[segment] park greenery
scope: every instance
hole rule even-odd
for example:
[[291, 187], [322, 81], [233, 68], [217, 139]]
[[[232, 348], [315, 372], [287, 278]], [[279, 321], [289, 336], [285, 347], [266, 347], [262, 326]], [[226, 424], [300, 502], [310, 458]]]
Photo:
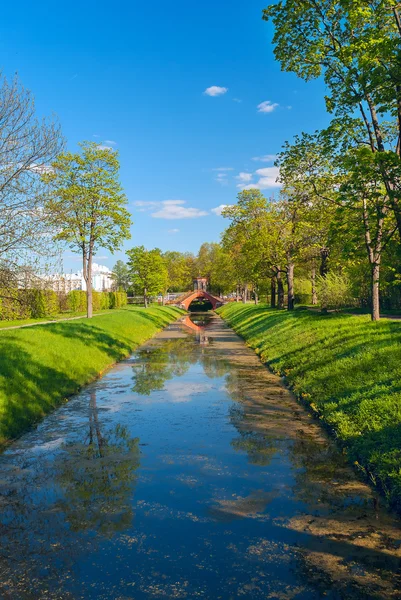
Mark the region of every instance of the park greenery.
[[126, 307], [97, 316], [91, 320], [81, 319], [73, 321], [39, 325], [10, 331], [6, 329], [0, 331], [0, 340], [2, 360], [0, 378], [0, 445], [17, 436], [25, 429], [39, 420], [56, 406], [75, 393], [83, 386], [98, 377], [110, 366], [128, 355], [138, 346], [179, 316], [181, 311], [173, 307], [150, 307], [146, 313], [144, 309], [135, 307]]
[[130, 237], [131, 216], [125, 207], [127, 201], [118, 179], [119, 161], [116, 152], [95, 143], [84, 142], [80, 145], [82, 150], [81, 154], [67, 153], [61, 154], [43, 177], [50, 187], [45, 207], [49, 222], [57, 231], [55, 239], [66, 242], [70, 249], [81, 254], [83, 262], [83, 274], [86, 285], [87, 299], [87, 316], [91, 319], [93, 312], [92, 265], [94, 256], [99, 247], [105, 248], [112, 252], [119, 248], [123, 241]]

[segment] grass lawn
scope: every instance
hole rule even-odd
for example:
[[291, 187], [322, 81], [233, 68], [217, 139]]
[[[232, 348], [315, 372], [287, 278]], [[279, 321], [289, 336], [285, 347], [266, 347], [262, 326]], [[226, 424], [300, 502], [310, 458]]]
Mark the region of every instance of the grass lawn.
[[49, 324], [9, 331], [3, 329], [0, 334], [0, 445], [15, 437], [85, 385], [97, 377], [110, 366], [130, 354], [134, 348], [148, 339], [165, 326], [178, 318], [184, 312], [172, 307], [152, 307], [146, 310], [134, 307], [126, 307], [89, 320], [85, 319]]
[[333, 430], [352, 461], [362, 468], [397, 508], [401, 510], [401, 322], [385, 320], [373, 324], [368, 316], [355, 316], [347, 314], [334, 314], [324, 315], [306, 310], [298, 310], [291, 312], [273, 310], [264, 305], [255, 306], [230, 303], [217, 311], [247, 342], [275, 372], [284, 375], [296, 394], [310, 404], [324, 422]]
[[[27, 319], [13, 320], [0, 320], [0, 329], [6, 329], [6, 328], [19, 326], [31, 324], [43, 323], [71, 318], [80, 317], [86, 317], [86, 311], [82, 312], [65, 311], [51, 316], [33, 319], [31, 318]], [[93, 311], [95, 312], [92, 314], [103, 314], [108, 312], [108, 310]], [[112, 310], [119, 310], [117, 309], [109, 309]]]

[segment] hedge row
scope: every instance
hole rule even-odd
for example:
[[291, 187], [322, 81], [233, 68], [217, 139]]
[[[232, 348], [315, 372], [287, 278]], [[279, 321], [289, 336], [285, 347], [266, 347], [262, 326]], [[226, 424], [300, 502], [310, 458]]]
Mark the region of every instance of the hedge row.
[[[77, 290], [69, 292], [68, 294], [55, 292], [50, 290], [30, 289], [28, 290], [0, 290], [0, 320], [20, 320], [24, 319], [50, 317], [63, 312], [68, 311], [74, 313], [82, 312], [86, 311], [86, 292]], [[93, 291], [93, 310], [103, 310], [124, 307], [127, 303], [127, 296], [125, 292], [97, 292]]]
[[[127, 305], [127, 294], [124, 292], [99, 292], [93, 291], [93, 310], [102, 310], [118, 308]], [[69, 292], [67, 296], [67, 305], [69, 311], [76, 312], [82, 312], [86, 310], [86, 292], [77, 290]]]

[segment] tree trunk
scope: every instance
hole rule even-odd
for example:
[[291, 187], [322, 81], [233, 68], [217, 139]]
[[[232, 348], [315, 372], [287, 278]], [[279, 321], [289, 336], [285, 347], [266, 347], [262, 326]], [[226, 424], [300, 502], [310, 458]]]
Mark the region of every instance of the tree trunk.
[[288, 297], [288, 307], [287, 305], [288, 310], [293, 310], [294, 308], [294, 264], [290, 262], [289, 261], [287, 268], [287, 275]]
[[328, 248], [321, 248], [320, 253], [321, 259], [320, 270], [320, 274], [323, 278], [327, 275], [328, 269], [328, 262], [329, 252]]
[[380, 286], [380, 266], [378, 263], [372, 264], [372, 321], [376, 321], [380, 320], [380, 296], [379, 292]]
[[316, 269], [315, 265], [313, 265], [311, 273], [312, 294], [312, 305], [315, 306], [318, 304], [317, 292], [316, 287]]
[[87, 291], [87, 318], [92, 318], [93, 314], [93, 305], [92, 300], [93, 300], [92, 277], [92, 252], [90, 249], [87, 262], [87, 266], [86, 273], [87, 277], [86, 281]]
[[248, 291], [248, 286], [249, 285], [245, 284], [243, 294], [243, 302], [245, 305], [247, 301]]
[[254, 301], [255, 305], [257, 305], [259, 300], [258, 297], [257, 291], [255, 289], [254, 291]]
[[271, 279], [271, 293], [270, 302], [271, 308], [276, 308], [276, 276], [273, 276]]
[[280, 270], [278, 272], [276, 277], [277, 281], [277, 288], [278, 306], [279, 310], [284, 308], [284, 288]]
[[237, 284], [236, 289], [236, 302], [239, 302], [239, 287]]
[[144, 304], [145, 308], [148, 308], [148, 301], [147, 294], [147, 290], [145, 287], [144, 292]]

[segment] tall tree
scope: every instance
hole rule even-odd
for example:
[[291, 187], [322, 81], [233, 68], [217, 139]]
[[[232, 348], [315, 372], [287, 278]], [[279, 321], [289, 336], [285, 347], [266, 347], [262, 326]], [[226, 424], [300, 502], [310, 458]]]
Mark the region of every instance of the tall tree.
[[57, 121], [45, 119], [40, 120], [36, 117], [34, 101], [31, 93], [22, 87], [17, 77], [10, 82], [0, 75], [0, 267], [3, 273], [8, 273], [8, 278], [2, 277], [1, 288], [15, 287], [19, 286], [18, 275], [21, 265], [28, 266], [34, 263], [34, 258], [49, 257], [53, 252], [54, 244], [43, 210], [43, 197], [46, 185], [42, 179], [43, 174], [62, 149], [64, 141]]
[[165, 262], [159, 249], [146, 250], [143, 246], [137, 246], [128, 251], [127, 250], [129, 273], [134, 286], [143, 294], [145, 308], [148, 307], [149, 296], [157, 295], [159, 293], [165, 294], [168, 284], [168, 271]]
[[306, 80], [323, 76], [327, 87], [326, 104], [328, 111], [333, 114], [338, 127], [353, 130], [355, 126], [349, 127], [349, 121], [355, 121], [355, 117], [359, 112], [358, 125], [363, 134], [356, 137], [358, 145], [366, 146], [373, 153], [393, 154], [389, 162], [381, 161], [381, 176], [401, 235], [401, 182], [398, 176], [401, 153], [401, 24], [398, 0], [309, 0], [303, 3], [296, 0], [283, 0], [272, 4], [263, 11], [263, 19], [272, 21], [275, 27], [273, 42], [275, 46], [275, 55], [284, 70], [291, 71]]
[[90, 142], [84, 142], [80, 144], [82, 150], [81, 154], [68, 152], [61, 155], [52, 164], [51, 170], [43, 177], [50, 184], [52, 190], [46, 208], [50, 223], [59, 230], [55, 238], [68, 244], [71, 250], [81, 254], [83, 263], [83, 276], [86, 284], [87, 302], [87, 317], [92, 318], [92, 265], [94, 256], [100, 247], [108, 249], [112, 253], [121, 247], [123, 241], [130, 238], [131, 217], [126, 208], [127, 200], [119, 181], [119, 160], [116, 152]]
[[129, 272], [128, 266], [122, 260], [118, 260], [113, 268], [112, 277], [114, 284], [115, 290], [120, 290], [127, 291], [130, 285]]

